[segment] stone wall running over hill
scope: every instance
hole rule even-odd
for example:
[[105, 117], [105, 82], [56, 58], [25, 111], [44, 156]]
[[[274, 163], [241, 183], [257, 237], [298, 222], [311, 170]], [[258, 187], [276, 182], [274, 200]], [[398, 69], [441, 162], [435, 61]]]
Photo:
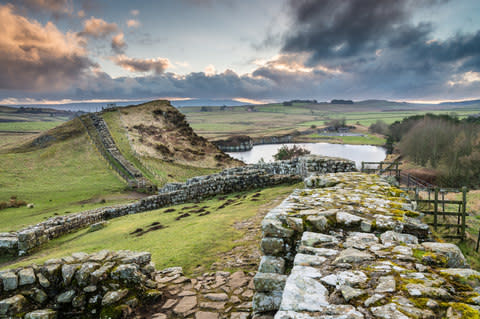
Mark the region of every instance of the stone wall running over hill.
[[127, 251], [101, 251], [90, 255], [83, 253], [75, 253], [65, 258], [48, 260], [42, 265], [34, 265], [0, 272], [0, 318], [52, 319], [57, 318], [118, 318], [131, 313], [140, 306], [154, 302], [159, 302], [162, 298], [162, 292], [157, 289], [161, 284], [156, 280], [162, 277], [160, 273], [156, 271], [151, 259], [150, 253], [144, 252], [139, 253]]
[[321, 173], [351, 171], [355, 170], [355, 163], [347, 160], [316, 156], [308, 156], [302, 158], [265, 164], [258, 164], [224, 170], [220, 173], [193, 178], [184, 183], [176, 183], [168, 184], [160, 190], [159, 194], [147, 197], [130, 204], [107, 207], [61, 216], [56, 216], [38, 224], [23, 229], [17, 232], [7, 233], [0, 233], [0, 255], [23, 255], [51, 239], [101, 221], [123, 216], [147, 211], [196, 200], [201, 200], [212, 196], [251, 189], [267, 187], [280, 184], [298, 182], [313, 172]]
[[469, 268], [460, 249], [455, 244], [432, 242], [429, 236], [428, 226], [419, 221], [414, 202], [410, 202], [405, 193], [391, 186], [378, 176], [355, 173], [339, 173], [308, 177], [304, 183], [311, 189], [297, 190], [280, 205], [269, 212], [262, 223], [263, 237], [261, 244], [263, 255], [254, 283], [256, 292], [253, 299], [253, 311], [258, 315], [266, 314], [275, 315], [275, 319], [295, 318], [300, 319], [322, 318], [335, 319], [387, 318], [392, 319], [423, 318], [480, 318], [480, 273]]
[[89, 135], [101, 154], [103, 155], [106, 160], [110, 162], [112, 166], [129, 185], [134, 188], [150, 191], [157, 189], [148, 179], [143, 176], [142, 172], [138, 169], [129, 161], [125, 158], [116, 145], [103, 118], [96, 113], [90, 113], [80, 118], [86, 129]]

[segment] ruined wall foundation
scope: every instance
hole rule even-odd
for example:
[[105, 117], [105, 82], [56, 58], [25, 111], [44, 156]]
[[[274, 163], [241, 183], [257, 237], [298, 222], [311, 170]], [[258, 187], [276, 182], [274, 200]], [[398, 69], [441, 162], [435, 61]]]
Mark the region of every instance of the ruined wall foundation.
[[269, 212], [262, 222], [263, 237], [261, 241], [262, 257], [254, 283], [256, 292], [253, 299], [253, 309], [255, 317], [267, 315], [280, 319], [294, 318], [299, 319], [363, 319], [377, 318], [390, 319], [427, 318], [480, 318], [480, 272], [470, 269], [460, 249], [455, 244], [434, 242], [430, 237], [428, 226], [420, 222], [415, 203], [410, 201], [404, 192], [390, 185], [379, 176], [356, 173], [338, 173], [309, 177], [304, 181], [307, 188], [294, 191], [282, 204]]

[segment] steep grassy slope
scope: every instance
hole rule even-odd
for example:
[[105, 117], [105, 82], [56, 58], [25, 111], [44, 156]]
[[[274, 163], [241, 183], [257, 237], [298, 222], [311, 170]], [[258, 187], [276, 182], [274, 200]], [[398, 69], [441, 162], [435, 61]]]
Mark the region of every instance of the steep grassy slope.
[[125, 183], [109, 168], [107, 164], [100, 156], [89, 140], [80, 122], [76, 119], [46, 132], [36, 139], [13, 149], [0, 153], [0, 201], [5, 201], [14, 196], [29, 203], [33, 203], [35, 207], [31, 209], [24, 207], [0, 210], [0, 231], [17, 230], [24, 226], [36, 223], [55, 214], [64, 214], [104, 205], [99, 199], [108, 195], [116, 194], [111, 202], [126, 201], [118, 193], [124, 191]]
[[[138, 251], [148, 251], [152, 253], [152, 258], [158, 269], [174, 266], [182, 266], [187, 273], [201, 273], [208, 270], [212, 262], [225, 262], [223, 254], [240, 245], [245, 247], [245, 253], [250, 253], [249, 249], [257, 249], [260, 232], [258, 228], [261, 220], [260, 216], [276, 205], [280, 199], [286, 198], [297, 185], [277, 187], [255, 191], [244, 192], [216, 198], [196, 204], [185, 204], [110, 220], [105, 228], [95, 232], [89, 232], [85, 229], [48, 242], [40, 251], [18, 261], [14, 265], [2, 264], [0, 268], [37, 263], [52, 258], [62, 257], [78, 251], [91, 252], [107, 249], [115, 250], [128, 249]], [[246, 225], [256, 225], [242, 227], [246, 219], [254, 218], [258, 213], [260, 218]], [[182, 218], [178, 218], [185, 214], [189, 215]]]

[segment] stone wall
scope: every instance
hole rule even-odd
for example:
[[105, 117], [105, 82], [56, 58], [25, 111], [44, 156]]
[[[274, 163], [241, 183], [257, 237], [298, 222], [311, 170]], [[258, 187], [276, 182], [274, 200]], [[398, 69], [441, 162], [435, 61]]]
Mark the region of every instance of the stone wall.
[[204, 199], [212, 196], [251, 189], [301, 181], [303, 177], [307, 176], [313, 172], [321, 173], [351, 171], [355, 170], [355, 163], [347, 160], [316, 156], [307, 156], [287, 161], [281, 161], [272, 163], [249, 165], [242, 167], [227, 169], [219, 173], [205, 176], [196, 177], [188, 180], [184, 183], [174, 183], [168, 184], [160, 190], [158, 195], [150, 196], [130, 204], [100, 208], [77, 213], [54, 217], [40, 223], [12, 233], [0, 233], [0, 255], [23, 255], [49, 240], [98, 222], [130, 214], [143, 212], [177, 204]]
[[142, 172], [138, 169], [129, 161], [125, 158], [116, 145], [109, 131], [106, 123], [103, 118], [96, 113], [89, 113], [89, 114], [79, 118], [85, 127], [92, 141], [105, 159], [110, 163], [112, 168], [127, 182], [130, 187], [147, 191], [151, 193], [155, 191], [156, 187], [147, 178], [143, 176]]
[[34, 265], [0, 272], [0, 318], [52, 319], [57, 318], [116, 318], [123, 317], [133, 312], [140, 306], [162, 300], [162, 293], [159, 289], [160, 283], [156, 280], [162, 277], [152, 264], [150, 253], [144, 252], [139, 253], [127, 251], [101, 251], [90, 255], [83, 253], [75, 253], [65, 258], [48, 260], [42, 265]]
[[263, 255], [254, 283], [256, 292], [253, 299], [253, 310], [256, 316], [274, 315], [275, 319], [348, 318], [388, 318], [392, 319], [417, 318], [477, 318], [480, 314], [480, 273], [469, 268], [464, 256], [456, 244], [431, 242], [428, 226], [420, 222], [415, 203], [410, 201], [404, 192], [391, 186], [379, 176], [357, 173], [340, 173], [308, 177], [305, 182], [307, 188], [295, 191], [279, 206], [270, 211], [262, 222], [263, 237], [261, 241]]

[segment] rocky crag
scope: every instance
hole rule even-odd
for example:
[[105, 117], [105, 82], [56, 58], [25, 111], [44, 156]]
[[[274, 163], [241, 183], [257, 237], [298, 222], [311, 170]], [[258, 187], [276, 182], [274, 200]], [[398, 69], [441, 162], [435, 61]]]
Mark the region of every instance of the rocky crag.
[[395, 319], [420, 318], [480, 318], [480, 272], [470, 269], [460, 249], [455, 244], [434, 242], [429, 236], [428, 226], [419, 221], [419, 213], [415, 212], [415, 202], [411, 202], [403, 191], [393, 187], [380, 177], [358, 173], [338, 173], [310, 177], [305, 180], [306, 189], [297, 190], [280, 205], [269, 212], [262, 222], [263, 237], [261, 244], [263, 255], [254, 283], [256, 292], [253, 301], [253, 310], [256, 317], [267, 315], [277, 319], [296, 318], [351, 319], [372, 318]]
[[130, 214], [135, 214], [168, 206], [193, 201], [200, 200], [217, 195], [257, 188], [261, 188], [286, 183], [296, 183], [313, 172], [320, 173], [350, 171], [355, 170], [355, 163], [347, 160], [316, 156], [309, 156], [292, 160], [265, 164], [258, 164], [235, 168], [227, 169], [220, 173], [192, 178], [183, 183], [172, 183], [159, 190], [159, 194], [147, 197], [133, 203], [100, 208], [62, 216], [56, 216], [38, 224], [27, 227], [16, 232], [6, 233], [0, 233], [0, 255], [24, 255], [33, 249], [52, 239], [87, 226], [110, 219]]

